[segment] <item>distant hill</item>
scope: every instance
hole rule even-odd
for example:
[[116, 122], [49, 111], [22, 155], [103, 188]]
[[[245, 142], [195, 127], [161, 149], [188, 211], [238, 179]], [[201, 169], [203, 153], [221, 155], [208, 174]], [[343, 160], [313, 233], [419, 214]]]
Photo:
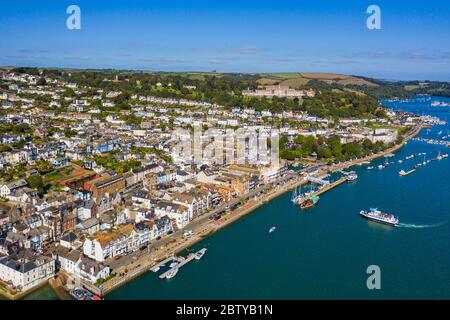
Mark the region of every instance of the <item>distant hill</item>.
[[[259, 85], [286, 85], [294, 89], [307, 89], [312, 88], [319, 91], [333, 90], [337, 92], [351, 92], [361, 95], [367, 95], [376, 99], [395, 97], [407, 98], [419, 94], [450, 96], [450, 82], [434, 81], [405, 81], [374, 79], [362, 76], [331, 73], [296, 72], [274, 73], [228, 73], [211, 71], [207, 72], [198, 72], [194, 71], [180, 72], [145, 71], [136, 70], [90, 69], [86, 70], [66, 68], [39, 68], [39, 70], [46, 70], [68, 72], [74, 74], [88, 74], [99, 78], [103, 75], [109, 77], [122, 75], [126, 78], [134, 78], [145, 79], [144, 75], [151, 76], [153, 80], [158, 81], [169, 79], [167, 81], [192, 84], [202, 87], [202, 83], [208, 83], [209, 87], [212, 81], [219, 81], [216, 89], [223, 88], [216, 92], [215, 96], [224, 90], [235, 93], [248, 88], [255, 88]], [[0, 71], [4, 70], [15, 69], [19, 72], [33, 71], [37, 76], [39, 73], [37, 68], [17, 67], [0, 67]], [[176, 81], [177, 77], [181, 81]]]

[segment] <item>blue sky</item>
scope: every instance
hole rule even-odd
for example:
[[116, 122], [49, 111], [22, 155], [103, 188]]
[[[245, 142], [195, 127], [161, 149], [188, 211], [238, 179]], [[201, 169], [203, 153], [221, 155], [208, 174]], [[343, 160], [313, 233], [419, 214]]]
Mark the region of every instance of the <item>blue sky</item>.
[[[138, 69], [160, 71], [207, 71], [214, 70], [228, 72], [333, 72], [393, 79], [417, 79], [450, 80], [450, 1], [434, 0], [420, 1], [380, 0], [366, 1], [356, 0], [274, 1], [170, 0], [122, 0], [71, 0], [0, 1], [0, 65], [55, 67]], [[75, 3], [81, 7], [81, 30], [67, 30], [66, 25], [66, 7]], [[382, 30], [370, 30], [366, 29], [367, 7], [373, 3], [381, 7]]]

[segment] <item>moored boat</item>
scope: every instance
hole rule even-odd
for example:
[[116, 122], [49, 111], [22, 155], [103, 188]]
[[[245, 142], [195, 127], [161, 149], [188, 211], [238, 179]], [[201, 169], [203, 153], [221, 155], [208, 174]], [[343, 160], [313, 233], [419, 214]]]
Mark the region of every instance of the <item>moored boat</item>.
[[170, 279], [174, 277], [178, 272], [179, 269], [178, 268], [174, 268], [169, 271], [168, 272], [166, 275], [166, 279]]
[[207, 250], [206, 248], [202, 248], [202, 249], [195, 253], [195, 259], [198, 260], [199, 260], [203, 257]]
[[320, 198], [317, 196], [310, 196], [308, 197], [302, 201], [300, 205], [301, 209], [306, 209], [315, 206], [318, 202]]
[[158, 272], [160, 269], [160, 267], [156, 267], [158, 266], [154, 267], [150, 270], [153, 272]]
[[69, 292], [70, 295], [77, 300], [102, 300], [102, 298], [98, 296], [83, 288], [75, 288]]

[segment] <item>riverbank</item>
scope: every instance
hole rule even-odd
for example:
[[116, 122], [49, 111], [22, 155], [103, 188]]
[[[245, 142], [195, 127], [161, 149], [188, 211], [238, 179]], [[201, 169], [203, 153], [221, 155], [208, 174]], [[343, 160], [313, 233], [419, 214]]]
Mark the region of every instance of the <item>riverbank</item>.
[[2, 283], [0, 283], [0, 295], [4, 298], [8, 300], [20, 300], [38, 290], [48, 285], [49, 281], [47, 280], [36, 286], [26, 291], [22, 291], [18, 292], [8, 289], [6, 285]]
[[[154, 265], [172, 255], [177, 254], [191, 247], [205, 238], [210, 235], [229, 225], [257, 209], [266, 203], [274, 199], [295, 188], [308, 182], [304, 179], [298, 176], [292, 181], [287, 180], [284, 184], [269, 191], [262, 196], [255, 198], [251, 198], [242, 205], [226, 214], [219, 220], [196, 225], [192, 230], [195, 235], [190, 238], [181, 237], [172, 239], [165, 245], [147, 254], [140, 254], [127, 265], [115, 271], [117, 276], [98, 287], [88, 285], [87, 287], [97, 294], [103, 296], [123, 285], [142, 274], [149, 271]], [[352, 166], [379, 158], [397, 151], [401, 148], [410, 140], [420, 133], [422, 125], [414, 128], [406, 135], [401, 143], [376, 154], [371, 155], [363, 158], [332, 165], [325, 165], [318, 169], [317, 176], [345, 169]]]

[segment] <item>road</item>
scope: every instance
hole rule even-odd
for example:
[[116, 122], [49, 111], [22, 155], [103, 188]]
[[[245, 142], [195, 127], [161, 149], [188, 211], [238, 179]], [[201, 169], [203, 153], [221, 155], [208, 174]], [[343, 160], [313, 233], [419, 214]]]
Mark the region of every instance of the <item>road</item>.
[[124, 256], [122, 256], [117, 260], [113, 259], [106, 264], [113, 270], [117, 270], [125, 266], [133, 263], [142, 257], [151, 254], [172, 241], [183, 236], [184, 232], [187, 230], [195, 230], [209, 222], [211, 217], [228, 209], [241, 202], [272, 189], [276, 186], [285, 184], [295, 179], [299, 179], [298, 175], [291, 173], [289, 173], [269, 184], [263, 186], [241, 197], [235, 199], [199, 216], [193, 220], [183, 229], [178, 230], [171, 234], [164, 237], [159, 240], [154, 240], [148, 245], [146, 250], [140, 250]]

